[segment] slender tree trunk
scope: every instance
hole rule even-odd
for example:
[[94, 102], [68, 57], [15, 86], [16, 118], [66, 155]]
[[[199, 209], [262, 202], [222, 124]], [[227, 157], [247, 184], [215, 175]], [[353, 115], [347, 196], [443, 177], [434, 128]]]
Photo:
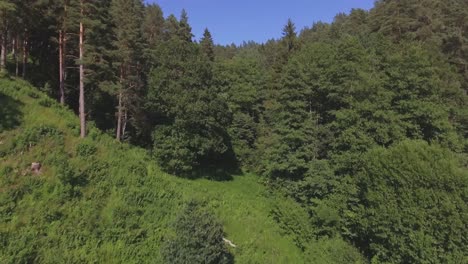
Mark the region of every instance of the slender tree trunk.
[[125, 135], [127, 124], [128, 118], [127, 111], [125, 108], [123, 111], [123, 118], [122, 133], [123, 137]]
[[19, 44], [19, 37], [17, 34], [14, 41], [13, 49], [14, 47], [14, 51], [15, 67], [15, 76], [18, 77], [19, 75], [19, 60], [18, 56]]
[[7, 35], [5, 31], [3, 33], [2, 31], [1, 42], [1, 46], [0, 63], [0, 68], [3, 73], [6, 69], [6, 57], [7, 49], [6, 51], [7, 39]]
[[120, 88], [118, 98], [118, 109], [117, 120], [116, 139], [117, 141], [121, 141], [122, 123], [122, 101], [123, 93], [122, 95], [123, 87], [122, 89], [123, 83], [123, 77], [124, 79], [123, 72], [123, 65], [121, 65], [120, 70]]
[[28, 39], [28, 34], [26, 29], [25, 32], [23, 43], [23, 60], [22, 67], [23, 65], [22, 74], [22, 78], [25, 79], [26, 77], [27, 64], [28, 58], [28, 44], [29, 46]]
[[117, 141], [121, 141], [122, 122], [122, 90], [119, 91], [118, 102], [118, 107], [117, 122], [116, 139]]
[[[84, 55], [84, 29], [83, 22], [80, 22], [79, 48], [79, 58], [80, 62], [79, 71], [79, 104], [80, 130], [80, 135], [82, 139], [86, 136], [86, 124], [85, 109], [84, 86], [84, 61], [83, 63]], [[83, 16], [83, 6], [81, 12]]]
[[64, 92], [65, 86], [65, 70], [64, 49], [64, 42], [65, 36], [64, 38], [65, 33], [61, 30], [59, 32], [59, 83], [60, 101], [61, 105], [65, 105], [65, 96]]

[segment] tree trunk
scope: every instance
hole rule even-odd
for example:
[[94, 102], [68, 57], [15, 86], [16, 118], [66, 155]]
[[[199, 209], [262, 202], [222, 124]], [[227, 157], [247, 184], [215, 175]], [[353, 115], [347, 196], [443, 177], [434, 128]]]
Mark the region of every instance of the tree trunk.
[[28, 58], [28, 37], [27, 30], [25, 30], [25, 33], [23, 43], [23, 60], [22, 67], [23, 65], [22, 74], [22, 78], [25, 79], [26, 77], [27, 64]]
[[118, 99], [118, 106], [117, 123], [116, 136], [116, 140], [119, 141], [121, 140], [122, 122], [122, 89], [120, 89]]
[[65, 36], [64, 38], [65, 33], [61, 30], [59, 32], [59, 83], [60, 101], [61, 105], [65, 105], [65, 96], [64, 92], [65, 82], [65, 65], [64, 50]]
[[[116, 140], [119, 141], [121, 140], [122, 122], [122, 95], [123, 97], [122, 91], [122, 87], [120, 87], [118, 98], [118, 106], [117, 121], [116, 136]], [[123, 84], [123, 70], [121, 65], [120, 85], [122, 86]]]
[[127, 111], [125, 108], [123, 111], [123, 119], [122, 123], [123, 121], [122, 130], [122, 136], [126, 136], [125, 135], [127, 124], [128, 118]]
[[7, 40], [7, 36], [6, 32], [2, 32], [1, 41], [1, 46], [0, 63], [0, 69], [3, 73], [6, 69], [6, 55], [7, 51], [6, 48]]
[[[79, 71], [79, 104], [80, 130], [80, 135], [83, 139], [86, 135], [86, 124], [85, 109], [84, 86], [84, 61], [83, 63], [84, 55], [84, 29], [83, 22], [80, 22], [79, 48], [79, 58], [80, 62]], [[82, 16], [83, 14], [83, 6], [81, 10]]]
[[20, 36], [16, 35], [13, 46], [14, 51], [15, 67], [15, 76], [18, 77], [19, 75], [19, 60], [18, 56], [19, 42], [19, 37]]

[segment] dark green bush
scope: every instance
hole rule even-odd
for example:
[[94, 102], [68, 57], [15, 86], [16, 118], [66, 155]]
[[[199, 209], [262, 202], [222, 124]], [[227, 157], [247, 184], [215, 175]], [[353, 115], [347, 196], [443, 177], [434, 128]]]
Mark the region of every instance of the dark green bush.
[[193, 201], [188, 203], [186, 207], [178, 216], [174, 223], [175, 236], [166, 241], [162, 249], [162, 253], [165, 263], [180, 264], [184, 263], [201, 264], [214, 264], [233, 263], [233, 258], [224, 245], [223, 238], [224, 233], [221, 225], [213, 215], [201, 208], [199, 204]]

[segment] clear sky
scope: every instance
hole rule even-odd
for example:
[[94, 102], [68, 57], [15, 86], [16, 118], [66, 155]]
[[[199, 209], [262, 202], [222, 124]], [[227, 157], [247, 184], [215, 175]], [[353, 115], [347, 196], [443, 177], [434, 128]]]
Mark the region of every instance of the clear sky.
[[182, 9], [185, 8], [189, 16], [189, 21], [193, 29], [193, 32], [197, 41], [201, 37], [205, 28], [209, 29], [213, 36], [215, 43], [224, 44], [239, 44], [244, 41], [253, 40], [261, 43], [272, 38], [279, 38], [283, 27], [286, 23], [288, 18], [291, 18], [299, 30], [306, 26], [311, 26], [315, 21], [331, 22], [336, 14], [340, 12], [348, 13], [353, 8], [362, 8], [368, 10], [373, 6], [374, 0], [144, 0], [148, 3], [158, 3], [162, 8], [166, 17], [172, 13], [179, 17]]

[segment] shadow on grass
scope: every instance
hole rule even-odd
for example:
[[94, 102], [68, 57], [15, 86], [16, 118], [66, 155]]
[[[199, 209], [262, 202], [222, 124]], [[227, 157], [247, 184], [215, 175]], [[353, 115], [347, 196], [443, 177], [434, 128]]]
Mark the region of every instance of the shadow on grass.
[[23, 105], [23, 103], [8, 96], [0, 92], [0, 133], [7, 130], [11, 130], [19, 126], [21, 122], [23, 115], [20, 110]]

